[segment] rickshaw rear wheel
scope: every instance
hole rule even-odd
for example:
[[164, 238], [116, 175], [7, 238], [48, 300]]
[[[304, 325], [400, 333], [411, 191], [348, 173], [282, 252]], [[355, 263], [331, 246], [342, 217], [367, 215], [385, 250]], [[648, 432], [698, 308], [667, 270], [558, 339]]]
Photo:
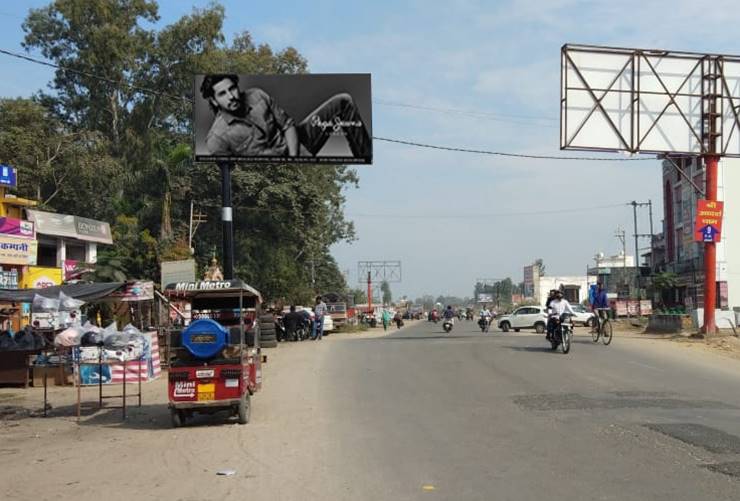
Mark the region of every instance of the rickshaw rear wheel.
[[251, 412], [251, 398], [249, 393], [245, 393], [243, 397], [240, 400], [238, 408], [238, 424], [248, 424]]
[[184, 423], [185, 419], [183, 413], [180, 411], [176, 409], [171, 409], [170, 414], [171, 414], [171, 418], [172, 426], [175, 428], [181, 427]]

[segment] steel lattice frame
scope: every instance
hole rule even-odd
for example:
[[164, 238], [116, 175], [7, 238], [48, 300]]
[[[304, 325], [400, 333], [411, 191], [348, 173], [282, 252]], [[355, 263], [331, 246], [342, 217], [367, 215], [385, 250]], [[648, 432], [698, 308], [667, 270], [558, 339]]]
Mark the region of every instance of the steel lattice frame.
[[366, 283], [369, 271], [372, 283], [379, 283], [383, 281], [390, 283], [396, 283], [401, 282], [402, 274], [401, 261], [358, 261], [358, 283]]
[[700, 155], [712, 154], [730, 157], [740, 157], [740, 56], [639, 49], [617, 48], [565, 44], [561, 50], [561, 149], [597, 151], [621, 151], [633, 153]]

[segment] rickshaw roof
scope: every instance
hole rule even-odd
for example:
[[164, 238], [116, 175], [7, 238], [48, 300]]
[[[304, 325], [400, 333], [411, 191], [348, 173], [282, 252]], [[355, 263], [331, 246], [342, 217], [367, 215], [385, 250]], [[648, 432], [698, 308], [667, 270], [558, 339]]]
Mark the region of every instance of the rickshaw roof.
[[261, 304], [262, 298], [259, 291], [239, 279], [230, 279], [232, 280], [210, 281], [178, 282], [169, 284], [165, 287], [165, 294], [169, 296], [175, 296], [189, 298], [212, 295], [215, 296], [229, 296], [242, 294], [246, 296], [256, 297]]

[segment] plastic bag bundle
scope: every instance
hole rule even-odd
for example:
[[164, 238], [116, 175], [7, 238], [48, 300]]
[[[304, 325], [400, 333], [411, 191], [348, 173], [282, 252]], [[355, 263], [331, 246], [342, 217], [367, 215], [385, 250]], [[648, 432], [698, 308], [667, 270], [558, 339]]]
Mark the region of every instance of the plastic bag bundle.
[[60, 291], [58, 300], [60, 305], [58, 307], [59, 311], [75, 311], [79, 309], [85, 302], [81, 300], [75, 299], [67, 295]]
[[81, 326], [77, 325], [76, 326], [72, 326], [66, 329], [55, 336], [54, 341], [54, 346], [64, 346], [68, 347], [73, 346], [79, 346], [81, 338], [84, 332]]
[[32, 311], [37, 312], [55, 312], [59, 310], [60, 300], [56, 298], [48, 298], [39, 294], [35, 294], [32, 301]]
[[103, 341], [102, 333], [90, 330], [92, 331], [85, 331], [80, 340], [80, 346], [99, 346]]

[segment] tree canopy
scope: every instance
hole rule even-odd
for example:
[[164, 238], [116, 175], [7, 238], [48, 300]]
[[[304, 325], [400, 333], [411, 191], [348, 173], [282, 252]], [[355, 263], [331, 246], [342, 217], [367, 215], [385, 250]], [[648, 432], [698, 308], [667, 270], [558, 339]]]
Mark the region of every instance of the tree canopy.
[[[188, 220], [191, 200], [207, 215], [209, 223], [201, 227], [194, 242], [195, 256], [203, 269], [212, 255], [220, 252], [220, 172], [215, 165], [192, 163], [190, 154], [193, 75], [207, 72], [265, 73], [307, 73], [308, 61], [294, 48], [275, 49], [255, 42], [247, 30], [228, 40], [223, 31], [225, 9], [217, 3], [197, 10], [159, 29], [159, 10], [156, 0], [57, 0], [31, 11], [23, 24], [25, 48], [39, 52], [59, 66], [48, 89], [40, 89], [33, 99], [0, 99], [0, 161], [19, 167], [21, 195], [40, 199], [43, 209], [90, 217], [112, 222], [117, 238], [115, 246], [101, 251], [101, 258], [119, 264], [128, 277], [158, 279], [158, 261], [187, 252]], [[354, 226], [344, 217], [345, 190], [358, 184], [356, 172], [345, 166], [239, 165], [232, 175], [237, 276], [255, 285], [267, 298], [306, 301], [317, 292], [346, 290], [344, 279], [328, 249], [335, 242], [354, 239]], [[310, 262], [316, 271], [315, 290], [311, 290]]]

